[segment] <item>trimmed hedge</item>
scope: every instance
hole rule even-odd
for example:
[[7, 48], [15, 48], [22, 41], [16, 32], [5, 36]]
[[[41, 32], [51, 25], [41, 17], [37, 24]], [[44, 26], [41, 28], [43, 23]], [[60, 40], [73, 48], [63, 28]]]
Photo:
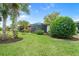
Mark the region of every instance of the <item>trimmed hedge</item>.
[[50, 27], [50, 31], [49, 31], [51, 36], [61, 37], [65, 37], [66, 38], [70, 37], [75, 34], [76, 30], [76, 26], [72, 19], [70, 17], [66, 17], [63, 16], [59, 17], [52, 22], [51, 21]]

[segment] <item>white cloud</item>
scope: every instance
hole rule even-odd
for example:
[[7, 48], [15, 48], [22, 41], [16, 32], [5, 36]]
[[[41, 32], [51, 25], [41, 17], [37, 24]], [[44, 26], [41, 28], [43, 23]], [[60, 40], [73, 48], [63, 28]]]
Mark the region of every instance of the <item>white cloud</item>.
[[29, 5], [29, 9], [30, 8], [33, 6]]
[[72, 17], [73, 21], [77, 22], [78, 20], [79, 22], [79, 16], [74, 16]]
[[42, 8], [43, 10], [47, 10], [51, 8], [54, 8], [55, 6], [55, 4], [53, 3], [49, 4], [48, 5], [48, 6]]
[[79, 21], [79, 19], [74, 19], [75, 22]]
[[31, 17], [27, 15], [21, 15], [17, 18], [18, 22], [20, 20], [26, 20], [26, 21]]

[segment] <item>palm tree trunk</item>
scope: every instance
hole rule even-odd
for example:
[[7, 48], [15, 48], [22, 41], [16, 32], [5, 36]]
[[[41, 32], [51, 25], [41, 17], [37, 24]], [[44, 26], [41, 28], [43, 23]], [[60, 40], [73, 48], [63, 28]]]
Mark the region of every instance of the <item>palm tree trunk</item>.
[[14, 24], [13, 31], [13, 39], [17, 39], [17, 34], [15, 25]]
[[6, 36], [6, 20], [4, 18], [3, 23], [3, 25], [2, 34], [3, 32], [2, 36], [2, 40], [6, 40], [7, 39]]
[[13, 28], [13, 39], [17, 39], [17, 34], [15, 28]]
[[12, 29], [13, 35], [13, 39], [17, 39], [18, 35], [17, 37], [17, 28], [16, 21], [17, 23], [16, 19], [16, 17], [12, 22]]

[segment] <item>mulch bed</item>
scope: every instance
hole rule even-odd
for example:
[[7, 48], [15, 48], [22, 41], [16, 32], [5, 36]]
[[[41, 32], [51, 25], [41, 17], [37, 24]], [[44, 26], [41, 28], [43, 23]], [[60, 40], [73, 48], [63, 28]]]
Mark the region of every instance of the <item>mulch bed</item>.
[[75, 41], [79, 41], [79, 34], [75, 35], [69, 38], [63, 37], [56, 37], [54, 36], [53, 38], [61, 39], [68, 40]]
[[0, 44], [6, 43], [10, 43], [20, 41], [23, 39], [21, 38], [19, 38], [15, 39], [11, 38], [4, 40], [3, 41], [0, 37]]
[[74, 35], [72, 38], [72, 40], [77, 41], [79, 40], [79, 35]]

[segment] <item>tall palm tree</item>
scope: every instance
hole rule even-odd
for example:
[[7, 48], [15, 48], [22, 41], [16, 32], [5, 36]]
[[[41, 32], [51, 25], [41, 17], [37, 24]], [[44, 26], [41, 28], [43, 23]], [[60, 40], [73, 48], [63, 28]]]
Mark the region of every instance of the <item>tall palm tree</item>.
[[17, 31], [16, 33], [17, 28], [16, 27], [17, 17], [19, 14], [18, 9], [19, 11], [19, 7], [18, 4], [15, 3], [13, 4], [14, 3], [10, 4], [10, 12], [12, 24], [12, 26], [13, 38], [16, 39], [17, 37]]
[[19, 11], [22, 11], [26, 13], [27, 14], [29, 14], [28, 4], [23, 4], [19, 3], [21, 4], [16, 3], [12, 3], [11, 5], [10, 3], [10, 13], [12, 21], [12, 25], [13, 37], [15, 40], [17, 37], [17, 18], [20, 14]]
[[6, 40], [6, 20], [8, 16], [8, 12], [9, 8], [8, 10], [8, 5], [4, 3], [1, 3], [0, 6], [0, 14], [2, 17], [3, 24], [2, 28], [3, 26], [2, 30], [3, 34], [2, 36], [2, 40]]

